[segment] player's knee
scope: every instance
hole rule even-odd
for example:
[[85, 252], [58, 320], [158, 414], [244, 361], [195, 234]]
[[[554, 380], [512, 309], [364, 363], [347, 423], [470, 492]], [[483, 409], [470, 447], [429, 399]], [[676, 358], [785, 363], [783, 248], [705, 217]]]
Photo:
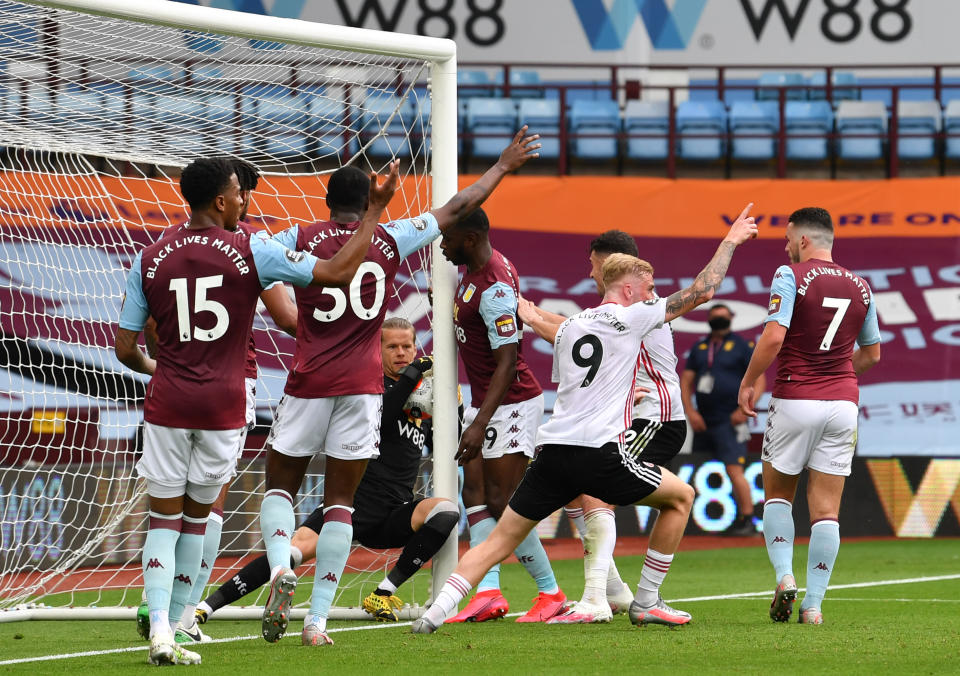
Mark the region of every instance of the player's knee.
[[685, 513], [689, 514], [692, 508], [696, 495], [694, 488], [688, 484], [683, 483], [678, 492], [677, 508]]
[[487, 507], [489, 512], [494, 519], [499, 520], [501, 517], [507, 505], [508, 497], [498, 492], [488, 491], [487, 500]]

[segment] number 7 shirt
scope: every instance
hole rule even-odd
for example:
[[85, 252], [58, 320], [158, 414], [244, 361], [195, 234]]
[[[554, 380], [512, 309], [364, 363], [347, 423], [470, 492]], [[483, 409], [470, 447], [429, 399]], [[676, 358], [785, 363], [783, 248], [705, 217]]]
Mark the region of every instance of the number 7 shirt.
[[863, 346], [879, 343], [880, 337], [875, 305], [870, 288], [862, 278], [833, 262], [811, 259], [804, 262], [778, 267], [773, 280], [766, 322], [775, 321], [787, 329], [778, 357], [776, 380], [771, 395], [783, 399], [828, 400], [846, 400], [857, 404], [859, 397], [857, 378], [852, 365], [852, 356], [855, 342]]
[[144, 407], [144, 419], [152, 424], [183, 429], [224, 430], [245, 427], [246, 394], [244, 376], [252, 322], [259, 296], [263, 289], [277, 281], [289, 281], [299, 286], [311, 283], [316, 257], [287, 249], [260, 233], [250, 236], [240, 231], [231, 232], [218, 227], [199, 229], [180, 228], [138, 252], [128, 274], [119, 328], [141, 332], [149, 315], [157, 321], [158, 351], [156, 370], [148, 385]]
[[[377, 226], [363, 262], [347, 288], [313, 287], [296, 290], [298, 316], [295, 352], [284, 393], [301, 398], [317, 398], [361, 394], [381, 394], [384, 390], [380, 345], [380, 333], [388, 302], [394, 292], [394, 279], [403, 259], [440, 236], [439, 226], [433, 214], [427, 212], [415, 218], [398, 220]], [[321, 222], [306, 226], [295, 226], [274, 235], [273, 239], [289, 248], [310, 253], [321, 259], [329, 259], [343, 247], [359, 226], [359, 222], [350, 223]]]

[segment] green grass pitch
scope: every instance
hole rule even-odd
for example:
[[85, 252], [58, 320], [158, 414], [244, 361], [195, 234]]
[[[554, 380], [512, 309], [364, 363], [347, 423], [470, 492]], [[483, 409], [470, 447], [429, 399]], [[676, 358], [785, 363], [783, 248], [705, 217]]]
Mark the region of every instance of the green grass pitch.
[[[675, 673], [881, 673], [936, 674], [960, 671], [960, 540], [937, 540], [860, 541], [843, 543], [824, 607], [825, 625], [773, 624], [766, 614], [775, 580], [760, 540], [756, 547], [679, 552], [662, 591], [665, 599], [692, 613], [693, 623], [678, 629], [656, 626], [635, 629], [623, 615], [604, 625], [551, 626], [515, 623], [512, 618], [476, 625], [445, 625], [435, 636], [410, 635], [408, 626], [332, 622], [334, 647], [308, 648], [299, 645], [300, 622], [292, 621], [290, 633], [278, 644], [270, 646], [257, 637], [199, 646], [203, 665], [177, 668], [232, 675], [321, 673], [349, 674], [498, 673], [525, 674]], [[147, 670], [145, 643], [137, 637], [133, 620], [0, 623], [0, 673], [135, 673]], [[512, 613], [525, 611], [535, 595], [534, 585], [519, 564], [505, 564], [501, 575]], [[582, 590], [582, 561], [555, 561], [557, 578], [569, 597], [577, 598]], [[257, 635], [260, 623], [213, 620], [204, 627], [215, 639]], [[642, 565], [642, 557], [617, 557], [624, 579], [634, 586]], [[20, 664], [12, 660], [105, 650], [102, 654]], [[803, 587], [806, 547], [796, 547], [795, 558], [798, 584]], [[309, 595], [310, 582], [303, 581], [297, 597]], [[911, 581], [934, 576], [947, 579]]]

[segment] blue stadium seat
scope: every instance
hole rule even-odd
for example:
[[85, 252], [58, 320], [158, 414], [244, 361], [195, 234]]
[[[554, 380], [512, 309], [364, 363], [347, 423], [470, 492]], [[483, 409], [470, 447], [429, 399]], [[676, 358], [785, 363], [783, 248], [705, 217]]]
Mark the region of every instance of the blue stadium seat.
[[[624, 115], [624, 131], [627, 136], [626, 143], [626, 157], [633, 159], [665, 159], [669, 153], [669, 107], [667, 101], [647, 101], [629, 100], [625, 108]], [[629, 134], [656, 134], [656, 137], [636, 138], [630, 138]]]
[[395, 96], [374, 95], [367, 98], [361, 106], [360, 137], [367, 155], [375, 158], [400, 157], [409, 157], [410, 149], [407, 138], [406, 127], [413, 115], [412, 104], [409, 99]]
[[18, 103], [26, 112], [27, 120], [32, 124], [50, 124], [57, 120], [55, 104], [49, 88], [39, 83], [29, 83], [24, 90], [20, 88], [18, 81], [15, 86], [20, 90]]
[[[772, 159], [775, 155], [776, 144], [774, 136], [779, 129], [779, 103], [774, 101], [735, 101], [730, 108], [729, 126], [732, 137], [732, 155], [734, 159], [761, 160]], [[759, 134], [765, 135], [761, 138], [754, 137]], [[754, 136], [746, 139], [742, 136]]]
[[462, 99], [476, 97], [482, 97], [487, 98], [496, 97], [499, 93], [496, 87], [485, 87], [479, 85], [491, 85], [495, 84], [494, 80], [484, 71], [466, 70], [459, 69], [457, 73], [458, 93], [458, 98]]
[[883, 157], [883, 135], [887, 130], [887, 109], [880, 101], [850, 101], [846, 100], [841, 102], [836, 111], [836, 127], [838, 135], [838, 154], [843, 159], [866, 160], [879, 159]]
[[[619, 133], [621, 126], [619, 106], [616, 101], [579, 99], [573, 102], [569, 115], [569, 130], [572, 136], [570, 147], [573, 156], [583, 159], [612, 159], [618, 156], [618, 139], [613, 135]], [[609, 134], [609, 138], [577, 138], [578, 134]]]
[[[860, 90], [856, 88], [857, 79], [854, 73], [846, 72], [833, 72], [832, 77], [833, 90], [832, 95], [834, 103], [844, 100], [860, 100]], [[817, 71], [808, 78], [808, 84], [824, 88], [826, 84], [826, 71]], [[826, 89], [809, 89], [809, 100], [826, 100]]]
[[544, 90], [540, 88], [532, 88], [528, 85], [539, 85], [541, 81], [537, 71], [517, 70], [511, 70], [509, 80], [511, 88], [510, 93], [511, 98], [517, 99], [524, 98], [542, 98], [544, 95]]
[[676, 125], [679, 141], [679, 156], [685, 159], [708, 160], [721, 158], [725, 153], [725, 139], [721, 136], [727, 133], [727, 114], [723, 103], [718, 100], [690, 100], [679, 104], [676, 114]]
[[898, 137], [897, 151], [900, 158], [909, 159], [929, 159], [934, 157], [936, 153], [936, 142], [935, 135], [940, 132], [942, 119], [942, 112], [939, 104], [933, 100], [926, 101], [900, 101], [898, 105], [898, 121], [897, 130], [899, 134], [924, 134], [928, 136], [918, 137], [914, 136]]
[[308, 134], [307, 121], [308, 96], [283, 88], [277, 88], [256, 98], [256, 120], [259, 144], [262, 150], [274, 158], [288, 158], [307, 155], [312, 140]]
[[153, 65], [135, 66], [128, 72], [127, 77], [139, 89], [150, 93], [157, 94], [171, 91], [184, 76], [183, 68], [168, 64], [164, 65]]
[[476, 157], [497, 157], [516, 132], [517, 126], [517, 110], [513, 100], [500, 98], [469, 98], [466, 104], [466, 129], [469, 133], [480, 135], [493, 134], [497, 136], [477, 136], [472, 139], [472, 155]]
[[760, 87], [756, 91], [756, 100], [779, 100], [779, 90], [775, 87], [792, 87], [786, 90], [786, 100], [803, 100], [807, 98], [807, 92], [802, 86], [805, 82], [801, 73], [794, 73], [766, 72], [761, 74], [758, 80]]
[[950, 101], [947, 105], [944, 115], [943, 122], [944, 131], [948, 134], [954, 134], [955, 136], [946, 138], [945, 149], [946, 156], [950, 158], [960, 158], [960, 99], [956, 99]]
[[[356, 119], [347, 119], [345, 103], [334, 98], [320, 95], [315, 95], [308, 99], [308, 126], [310, 134], [314, 141], [313, 152], [317, 157], [326, 157], [339, 154], [345, 146], [350, 154], [355, 153], [359, 147], [356, 130], [360, 121]], [[357, 114], [355, 109], [352, 114]]]
[[518, 105], [518, 128], [523, 125], [527, 125], [531, 133], [541, 134], [540, 142], [542, 146], [539, 152], [541, 157], [547, 159], [554, 159], [559, 157], [560, 110], [559, 101], [555, 99], [534, 98], [532, 99], [520, 99], [516, 101]]
[[186, 154], [200, 154], [208, 150], [209, 142], [213, 135], [209, 134], [210, 126], [207, 103], [201, 98], [193, 96], [180, 96], [172, 94], [164, 94], [151, 98], [148, 109], [144, 112], [148, 119], [148, 129], [167, 138], [175, 138], [177, 144]]
[[825, 135], [833, 132], [833, 110], [829, 103], [821, 100], [808, 102], [802, 101], [788, 101], [785, 106], [786, 152], [787, 159], [810, 160], [825, 160], [829, 154], [830, 143], [827, 137], [794, 138], [799, 135]]

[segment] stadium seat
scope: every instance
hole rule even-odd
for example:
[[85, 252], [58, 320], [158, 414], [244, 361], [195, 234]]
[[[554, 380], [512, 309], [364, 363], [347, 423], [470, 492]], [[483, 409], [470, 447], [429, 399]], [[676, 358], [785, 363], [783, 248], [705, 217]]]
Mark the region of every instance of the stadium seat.
[[[308, 126], [311, 137], [314, 141], [313, 153], [319, 158], [328, 157], [335, 154], [339, 154], [341, 147], [346, 147], [348, 152], [352, 154], [356, 152], [358, 147], [356, 128], [360, 121], [356, 119], [348, 119], [346, 113], [346, 107], [343, 102], [330, 97], [320, 96], [313, 96], [308, 101]], [[349, 140], [345, 140], [345, 136], [349, 136]]]
[[[854, 73], [846, 72], [833, 72], [832, 77], [832, 99], [834, 103], [844, 100], [860, 100], [860, 91], [855, 87], [857, 79]], [[826, 87], [826, 71], [817, 71], [807, 80], [808, 84], [819, 87]], [[826, 90], [818, 88], [808, 90], [809, 100], [826, 100]]]
[[495, 84], [494, 80], [484, 71], [468, 70], [459, 69], [457, 73], [458, 93], [458, 97], [462, 99], [477, 97], [482, 97], [487, 98], [496, 97], [499, 93], [497, 88], [483, 85], [491, 85]]
[[838, 137], [838, 156], [844, 159], [863, 160], [879, 159], [883, 157], [883, 136], [887, 130], [887, 109], [880, 101], [852, 101], [846, 100], [840, 102], [836, 114], [836, 126]]
[[[472, 155], [476, 157], [497, 157], [516, 132], [517, 126], [517, 111], [513, 99], [491, 98], [472, 98], [467, 100], [466, 113], [466, 130], [471, 134], [481, 135], [472, 138]], [[493, 133], [496, 136], [481, 136]]]
[[[821, 100], [808, 102], [802, 101], [788, 101], [785, 106], [786, 154], [787, 159], [808, 160], [823, 160], [829, 157], [830, 140], [825, 136], [833, 132], [833, 110], [829, 103]], [[801, 135], [824, 135], [820, 137], [796, 138]]]
[[[731, 136], [731, 150], [733, 158], [748, 160], [765, 160], [774, 158], [776, 145], [774, 136], [779, 129], [779, 103], [774, 101], [735, 101], [730, 108], [729, 125]], [[761, 138], [755, 136], [759, 134], [765, 135]]]
[[560, 127], [559, 119], [560, 108], [558, 99], [533, 98], [517, 100], [518, 108], [518, 127], [526, 124], [531, 132], [541, 134], [540, 142], [542, 147], [539, 152], [541, 157], [547, 159], [554, 159], [559, 157], [560, 143], [559, 139]]
[[127, 78], [135, 83], [138, 89], [143, 89], [153, 94], [157, 94], [171, 91], [179, 81], [184, 78], [184, 70], [171, 64], [153, 65], [135, 66], [127, 73]]
[[786, 92], [786, 100], [803, 100], [807, 98], [807, 91], [802, 87], [804, 79], [801, 73], [794, 73], [766, 72], [761, 74], [758, 80], [759, 87], [756, 91], [756, 100], [779, 100], [779, 87], [791, 87]]
[[952, 137], [948, 136], [945, 143], [945, 153], [948, 158], [960, 158], [960, 99], [955, 99], [948, 103], [944, 113], [943, 124], [945, 133], [956, 135]]
[[395, 96], [374, 95], [367, 98], [361, 106], [360, 129], [360, 139], [368, 156], [373, 158], [402, 157], [409, 157], [410, 149], [405, 128], [413, 115], [412, 104], [409, 99]]
[[[569, 118], [569, 130], [572, 136], [570, 147], [573, 156], [582, 159], [602, 160], [616, 158], [618, 154], [618, 140], [614, 135], [619, 133], [621, 126], [619, 106], [616, 101], [579, 99], [574, 101], [570, 109]], [[609, 134], [607, 138], [578, 138], [579, 134]]]
[[148, 103], [148, 108], [142, 112], [147, 116], [146, 129], [153, 133], [169, 137], [176, 136], [184, 151], [191, 154], [202, 154], [207, 148], [206, 139], [212, 138], [209, 134], [205, 135], [210, 126], [207, 103], [201, 97], [169, 94], [163, 94], [152, 98]]
[[[624, 129], [626, 136], [626, 156], [631, 159], [665, 159], [669, 153], [669, 112], [668, 103], [664, 101], [647, 101], [629, 100], [625, 108], [624, 115]], [[636, 138], [630, 138], [629, 134], [656, 134], [656, 137]]]
[[511, 70], [509, 80], [511, 89], [510, 94], [511, 98], [515, 99], [528, 98], [542, 98], [544, 95], [544, 89], [536, 87], [531, 88], [530, 85], [539, 85], [541, 81], [537, 71], [517, 70]]
[[926, 159], [933, 158], [936, 153], [936, 142], [935, 135], [941, 131], [942, 113], [940, 106], [935, 100], [926, 101], [900, 101], [898, 105], [898, 121], [897, 130], [899, 134], [927, 134], [921, 137], [898, 137], [897, 151], [900, 158], [909, 159]]
[[272, 157], [279, 158], [287, 158], [306, 155], [308, 151], [311, 140], [308, 134], [307, 119], [308, 95], [298, 94], [285, 88], [276, 88], [275, 90], [264, 94], [256, 99], [256, 122], [260, 129], [258, 141], [262, 150]]
[[725, 135], [727, 131], [727, 116], [725, 106], [718, 100], [696, 101], [690, 100], [679, 105], [676, 114], [676, 127], [679, 140], [678, 144], [679, 156], [684, 159], [707, 160], [720, 159], [725, 153]]

